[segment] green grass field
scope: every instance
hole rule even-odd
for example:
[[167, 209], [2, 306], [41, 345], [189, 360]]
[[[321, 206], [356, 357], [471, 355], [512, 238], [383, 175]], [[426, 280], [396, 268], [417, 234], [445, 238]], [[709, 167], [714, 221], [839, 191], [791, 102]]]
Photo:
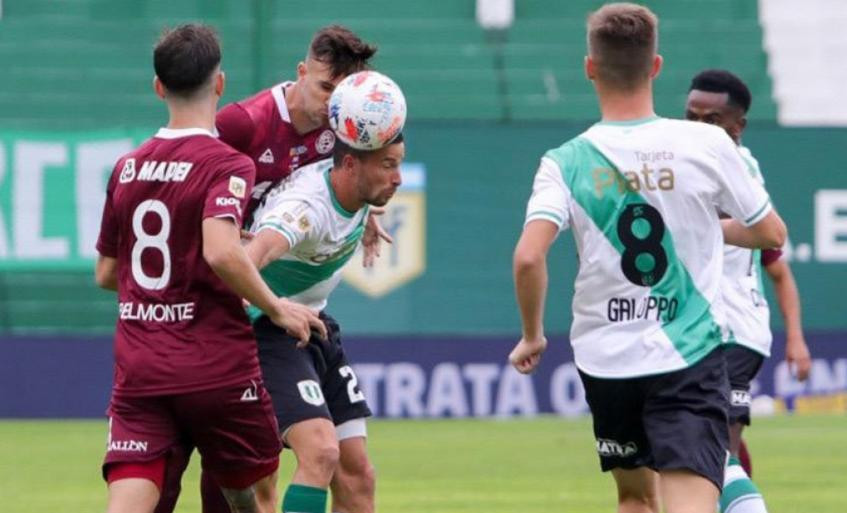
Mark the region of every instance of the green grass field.
[[[538, 419], [532, 420], [376, 421], [370, 423], [370, 448], [378, 473], [378, 511], [385, 513], [489, 513], [614, 512], [613, 484], [609, 476], [600, 473], [593, 447], [589, 420]], [[0, 426], [0, 495], [3, 499], [2, 513], [93, 512], [104, 511], [106, 490], [100, 478], [99, 467], [106, 436], [106, 423], [98, 421], [1, 421]], [[766, 497], [771, 513], [847, 513], [847, 419], [843, 416], [799, 416], [757, 419], [746, 438], [754, 456], [754, 477]], [[196, 457], [186, 478], [178, 513], [200, 513]], [[291, 475], [292, 455], [284, 452], [281, 476]]]

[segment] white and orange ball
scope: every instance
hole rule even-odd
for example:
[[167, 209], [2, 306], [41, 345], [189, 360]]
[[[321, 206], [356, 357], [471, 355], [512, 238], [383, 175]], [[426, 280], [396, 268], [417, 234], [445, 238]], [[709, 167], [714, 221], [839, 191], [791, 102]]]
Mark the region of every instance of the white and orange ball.
[[402, 131], [406, 118], [406, 101], [401, 90], [393, 80], [383, 74], [373, 71], [362, 71], [349, 76], [339, 83], [332, 94], [329, 103], [329, 122], [337, 137], [347, 145], [360, 150], [376, 150], [391, 142]]

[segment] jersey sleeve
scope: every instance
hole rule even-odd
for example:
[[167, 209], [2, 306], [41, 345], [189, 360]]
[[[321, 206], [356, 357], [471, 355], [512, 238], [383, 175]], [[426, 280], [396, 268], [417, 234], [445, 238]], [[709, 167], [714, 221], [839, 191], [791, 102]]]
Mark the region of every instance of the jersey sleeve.
[[284, 236], [288, 241], [291, 248], [308, 239], [316, 237], [320, 230], [320, 217], [314, 206], [304, 199], [292, 198], [281, 201], [272, 208], [265, 211], [255, 224], [255, 232], [259, 233], [263, 230], [272, 230]]
[[745, 226], [750, 226], [762, 220], [772, 209], [769, 197], [763, 185], [755, 176], [756, 172], [752, 170], [739, 151], [737, 146], [723, 133], [723, 138], [719, 140], [717, 145], [718, 175], [721, 182], [716, 202], [719, 209], [739, 221]]
[[554, 161], [546, 157], [542, 159], [535, 176], [532, 193], [528, 203], [524, 225], [534, 220], [541, 219], [552, 222], [561, 230], [565, 229], [569, 222], [569, 206], [571, 199], [571, 195], [563, 180], [561, 171]]
[[255, 178], [255, 166], [251, 160], [245, 156], [240, 155], [236, 158], [227, 159], [219, 164], [220, 168], [209, 188], [207, 193], [204, 207], [203, 218], [215, 217], [220, 218], [231, 217], [240, 228], [243, 222], [243, 215], [249, 201]]
[[99, 254], [106, 257], [117, 258], [118, 246], [118, 225], [113, 200], [114, 182], [115, 170], [109, 181], [101, 221], [101, 225], [96, 247]]
[[242, 106], [236, 103], [233, 103], [226, 106], [217, 113], [216, 118], [216, 127], [219, 139], [231, 147], [243, 153], [248, 152], [251, 143], [255, 132], [255, 126], [249, 115]]

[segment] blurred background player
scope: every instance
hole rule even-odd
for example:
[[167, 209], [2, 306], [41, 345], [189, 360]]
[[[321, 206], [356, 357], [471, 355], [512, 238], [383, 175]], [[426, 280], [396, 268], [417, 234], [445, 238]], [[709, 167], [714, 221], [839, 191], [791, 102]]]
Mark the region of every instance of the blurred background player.
[[[736, 147], [721, 129], [657, 117], [653, 108], [652, 82], [661, 69], [662, 59], [657, 53], [657, 18], [649, 9], [633, 4], [608, 4], [588, 17], [588, 53], [584, 68], [596, 91], [603, 120], [542, 158], [527, 210], [525, 228], [514, 253], [514, 275], [524, 334], [509, 359], [520, 372], [532, 372], [546, 347], [542, 314], [547, 288], [546, 254], [559, 231], [570, 225], [581, 257], [573, 301], [572, 346], [593, 418], [597, 448], [603, 471], [611, 470], [616, 482], [619, 512], [658, 512], [660, 501], [666, 512], [713, 513], [722, 485], [728, 443], [727, 420], [729, 385], [721, 345], [720, 275], [723, 239], [748, 246], [775, 247], [785, 242], [785, 228], [762, 186], [751, 177]], [[718, 208], [735, 218], [722, 227], [716, 215]]]
[[400, 166], [405, 154], [403, 138], [401, 134], [388, 145], [374, 151], [355, 150], [340, 140], [336, 142], [333, 159], [317, 162], [298, 170], [287, 183], [271, 190], [257, 212], [252, 230], [255, 235], [247, 246], [247, 252], [275, 293], [319, 312], [329, 330], [329, 340], [312, 339], [303, 349], [295, 339], [276, 327], [258, 310], [251, 308], [263, 372], [276, 410], [282, 440], [296, 453], [297, 466], [283, 501], [283, 512], [322, 513], [326, 510], [327, 486], [332, 482], [333, 502], [331, 511], [345, 513], [370, 513], [374, 511], [374, 473], [366, 451], [366, 417], [371, 415], [363, 393], [358, 389], [357, 379], [344, 354], [337, 322], [325, 312], [328, 297], [340, 281], [342, 269], [359, 246], [370, 206], [383, 207], [401, 185]]
[[213, 29], [200, 25], [183, 25], [163, 35], [154, 49], [155, 91], [168, 104], [169, 125], [129, 154], [119, 159], [109, 181], [97, 249], [96, 281], [101, 287], [118, 291], [120, 311], [115, 338], [115, 375], [109, 410], [109, 442], [102, 473], [109, 484], [109, 513], [154, 511], [163, 484], [166, 458], [171, 449], [187, 439], [203, 453], [203, 468], [220, 483], [231, 509], [238, 512], [272, 511], [279, 446], [270, 398], [262, 383], [255, 339], [241, 304], [242, 296], [261, 308], [273, 320], [301, 341], [309, 338], [310, 326], [322, 331], [322, 322], [306, 308], [277, 298], [264, 283], [240, 244], [239, 229], [255, 176], [253, 162], [213, 137], [214, 114], [224, 86], [219, 43]]
[[[367, 43], [347, 28], [333, 24], [317, 31], [310, 42], [305, 59], [296, 66], [297, 81], [286, 81], [259, 92], [253, 96], [226, 106], [217, 113], [215, 123], [219, 139], [251, 158], [256, 166], [256, 185], [244, 216], [248, 222], [264, 194], [274, 185], [285, 179], [299, 167], [331, 156], [336, 136], [329, 127], [327, 102], [336, 85], [348, 75], [369, 68], [368, 62], [377, 51], [376, 47]], [[169, 461], [168, 478], [157, 513], [169, 513], [174, 510], [180, 491], [180, 478], [188, 463], [191, 446], [173, 453]], [[366, 264], [370, 264], [379, 252], [380, 237], [391, 243], [391, 238], [379, 225], [375, 218], [370, 216], [364, 240]], [[205, 509], [209, 512], [226, 511], [226, 504], [218, 491], [218, 486], [204, 473], [200, 480]]]
[[[781, 258], [782, 252], [778, 249], [754, 250], [728, 245], [724, 246], [724, 268], [721, 288], [729, 332], [725, 352], [731, 388], [729, 417], [731, 458], [728, 462], [720, 504], [722, 513], [758, 513], [766, 511], [762, 496], [750, 478], [749, 471], [740, 466], [741, 435], [745, 426], [750, 425], [750, 387], [765, 358], [770, 356], [772, 339], [769, 310], [762, 285], [762, 267], [773, 283], [776, 298], [783, 316], [786, 334], [786, 360], [800, 381], [804, 381], [808, 376], [811, 365], [809, 351], [804, 339], [800, 317], [800, 301], [795, 281], [788, 263]], [[737, 145], [748, 166], [748, 172], [761, 183], [765, 183], [758, 163], [741, 141], [752, 99], [748, 88], [741, 79], [728, 71], [714, 69], [700, 72], [692, 80], [686, 104], [685, 116], [687, 120], [704, 122], [722, 127]]]

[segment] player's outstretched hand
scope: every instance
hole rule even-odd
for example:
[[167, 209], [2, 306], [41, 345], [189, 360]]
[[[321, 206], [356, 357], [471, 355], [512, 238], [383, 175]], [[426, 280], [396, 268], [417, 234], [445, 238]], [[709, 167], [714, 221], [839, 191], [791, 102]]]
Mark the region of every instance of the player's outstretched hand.
[[279, 298], [276, 313], [270, 320], [284, 329], [292, 336], [298, 339], [297, 346], [302, 348], [306, 346], [309, 342], [313, 332], [323, 339], [327, 339], [327, 330], [325, 325], [318, 315], [306, 306], [295, 303], [283, 298]]
[[532, 373], [540, 362], [542, 354], [546, 348], [547, 342], [546, 337], [542, 337], [533, 340], [522, 338], [509, 355], [509, 361], [519, 373], [527, 374]]
[[368, 218], [362, 240], [363, 247], [364, 251], [363, 266], [367, 268], [373, 266], [375, 259], [380, 256], [380, 247], [383, 240], [390, 244], [393, 243], [393, 238], [383, 229], [378, 220], [378, 216], [383, 215], [387, 210], [383, 207], [376, 207], [372, 206], [369, 210]]
[[810, 353], [803, 337], [788, 337], [786, 341], [786, 361], [793, 372], [797, 380], [804, 381], [809, 377], [811, 366], [811, 362]]

